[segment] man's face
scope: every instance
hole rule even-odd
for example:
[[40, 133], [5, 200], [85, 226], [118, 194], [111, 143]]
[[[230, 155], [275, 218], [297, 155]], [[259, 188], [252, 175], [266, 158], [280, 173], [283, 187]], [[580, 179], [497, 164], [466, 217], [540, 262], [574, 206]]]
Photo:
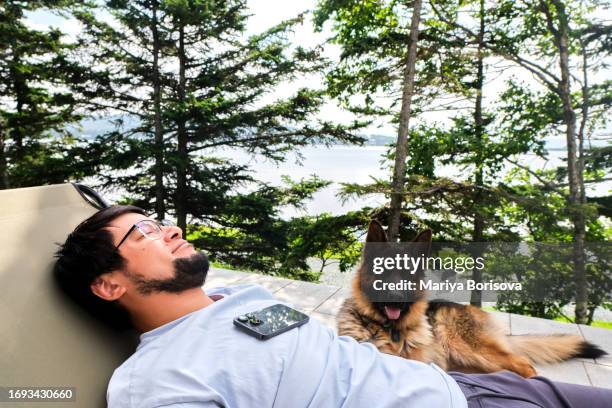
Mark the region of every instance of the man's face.
[[[152, 240], [146, 237], [137, 229], [133, 229], [119, 248], [120, 255], [127, 261], [125, 274], [140, 294], [145, 295], [156, 292], [169, 292], [176, 293], [203, 285], [208, 269], [208, 260], [205, 254], [194, 249], [192, 245], [183, 239], [181, 229], [175, 226], [162, 226], [161, 238]], [[113, 242], [116, 246], [135, 223], [152, 218], [136, 213], [127, 213], [115, 219], [109, 224], [108, 229], [113, 236]]]

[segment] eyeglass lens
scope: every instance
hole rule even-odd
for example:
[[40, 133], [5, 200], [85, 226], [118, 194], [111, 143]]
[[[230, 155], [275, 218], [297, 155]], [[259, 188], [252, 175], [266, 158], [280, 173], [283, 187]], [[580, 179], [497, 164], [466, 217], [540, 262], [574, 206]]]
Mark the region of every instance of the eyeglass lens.
[[143, 220], [137, 224], [137, 227], [142, 234], [147, 238], [156, 239], [161, 237], [161, 226], [172, 226], [175, 224], [169, 220], [163, 220], [159, 222], [155, 221], [147, 220]]

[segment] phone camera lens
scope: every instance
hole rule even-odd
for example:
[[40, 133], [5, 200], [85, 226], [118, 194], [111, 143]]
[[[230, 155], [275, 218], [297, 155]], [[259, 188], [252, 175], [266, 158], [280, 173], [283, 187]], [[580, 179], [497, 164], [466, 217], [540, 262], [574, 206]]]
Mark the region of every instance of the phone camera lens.
[[249, 323], [253, 325], [259, 325], [263, 323], [262, 320], [261, 320], [256, 317], [252, 317], [254, 318], [249, 319]]

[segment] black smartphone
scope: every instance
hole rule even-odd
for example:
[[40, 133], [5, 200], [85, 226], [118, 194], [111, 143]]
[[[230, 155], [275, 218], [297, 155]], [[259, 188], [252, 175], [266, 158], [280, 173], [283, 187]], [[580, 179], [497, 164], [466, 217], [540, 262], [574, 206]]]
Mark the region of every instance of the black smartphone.
[[301, 326], [309, 321], [309, 317], [305, 314], [282, 304], [277, 304], [272, 306], [236, 317], [233, 321], [235, 326], [241, 330], [261, 340], [265, 340], [294, 328]]

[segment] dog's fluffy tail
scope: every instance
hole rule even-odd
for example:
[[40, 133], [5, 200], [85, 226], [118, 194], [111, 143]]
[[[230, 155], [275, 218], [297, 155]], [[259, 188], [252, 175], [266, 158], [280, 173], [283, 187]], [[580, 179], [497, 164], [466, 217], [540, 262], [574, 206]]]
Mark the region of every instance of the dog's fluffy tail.
[[554, 363], [578, 357], [585, 358], [599, 358], [607, 353], [595, 345], [586, 341], [581, 336], [575, 335], [557, 334], [559, 335], [512, 335], [507, 337], [513, 352], [526, 357], [533, 363], [537, 364], [544, 363]]

